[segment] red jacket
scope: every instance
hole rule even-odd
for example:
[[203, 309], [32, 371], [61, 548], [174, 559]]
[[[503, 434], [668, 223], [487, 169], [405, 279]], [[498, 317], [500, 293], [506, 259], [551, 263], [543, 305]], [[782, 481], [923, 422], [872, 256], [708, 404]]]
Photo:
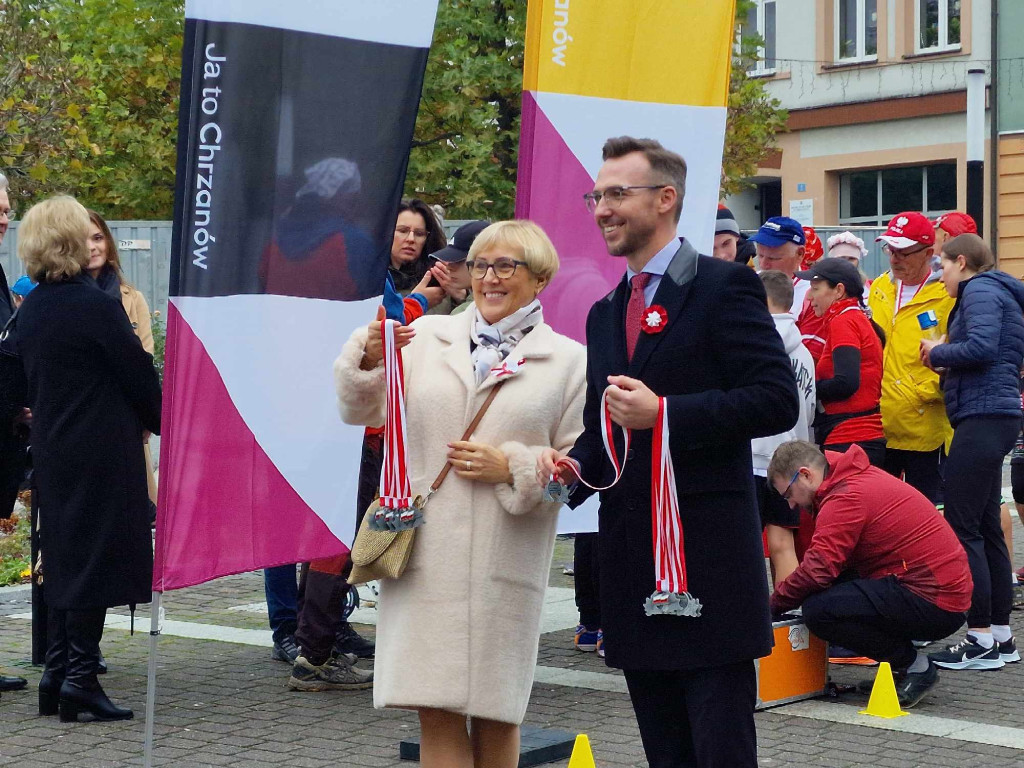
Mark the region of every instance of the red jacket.
[[917, 490], [870, 464], [863, 449], [855, 445], [844, 454], [826, 451], [829, 470], [816, 495], [817, 520], [814, 535], [799, 567], [777, 587], [771, 599], [772, 612], [777, 613], [797, 607], [808, 597], [832, 586], [842, 571], [853, 569], [863, 579], [880, 579], [893, 575], [911, 592], [941, 609], [952, 612], [966, 611], [970, 607], [973, 585], [965, 552], [949, 525], [930, 502]]

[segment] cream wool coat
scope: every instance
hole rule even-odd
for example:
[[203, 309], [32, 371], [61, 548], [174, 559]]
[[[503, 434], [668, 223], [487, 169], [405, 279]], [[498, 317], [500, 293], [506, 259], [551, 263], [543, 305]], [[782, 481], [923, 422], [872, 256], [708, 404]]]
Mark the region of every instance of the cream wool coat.
[[[544, 501], [536, 477], [536, 456], [545, 447], [567, 452], [582, 430], [586, 363], [585, 348], [542, 323], [527, 335], [507, 359], [525, 361], [517, 374], [507, 380], [471, 439], [500, 448], [507, 458], [515, 483], [494, 485], [467, 481], [452, 471], [425, 509], [425, 524], [418, 529], [409, 566], [401, 578], [382, 582], [376, 640], [374, 707], [435, 708], [518, 725], [526, 713], [538, 651], [540, 619], [555, 538], [558, 506]], [[452, 317], [423, 317], [415, 322], [416, 338], [402, 353], [406, 378], [407, 424], [413, 495], [424, 494], [446, 462], [448, 443], [459, 440], [496, 380], [493, 376], [476, 386], [470, 351], [470, 327], [476, 313], [469, 311]], [[385, 387], [382, 366], [368, 372], [359, 369], [368, 332], [359, 328], [345, 346], [334, 367], [341, 417], [348, 424], [377, 427], [383, 424]]]

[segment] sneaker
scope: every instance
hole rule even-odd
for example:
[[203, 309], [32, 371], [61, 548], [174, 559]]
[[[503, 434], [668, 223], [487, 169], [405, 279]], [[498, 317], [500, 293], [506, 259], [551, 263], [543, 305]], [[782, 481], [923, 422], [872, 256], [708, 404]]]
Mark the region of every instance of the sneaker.
[[579, 624], [576, 628], [574, 636], [574, 646], [578, 651], [585, 652], [593, 652], [597, 650], [597, 644], [600, 634], [600, 630], [587, 630], [584, 624]]
[[597, 634], [596, 647], [596, 651], [599, 658], [605, 658], [604, 639], [603, 634], [603, 630], [599, 629]]
[[969, 632], [962, 641], [940, 652], [929, 654], [929, 658], [938, 666], [946, 669], [963, 670], [973, 669], [980, 670], [1001, 668], [1005, 663], [1001, 658], [999, 648], [995, 645], [991, 648], [987, 649], [980, 645]]
[[19, 676], [4, 676], [0, 675], [0, 691], [5, 692], [21, 690], [27, 687], [28, 683], [27, 679]]
[[289, 689], [302, 691], [315, 692], [330, 690], [358, 690], [373, 687], [373, 671], [360, 669], [354, 666], [350, 656], [333, 656], [320, 666], [312, 665], [305, 657], [299, 656], [296, 660], [287, 684]]
[[928, 667], [925, 671], [917, 673], [906, 672], [896, 686], [898, 700], [901, 707], [907, 709], [914, 707], [936, 683], [939, 677], [937, 666], [934, 662], [929, 661]]
[[295, 641], [293, 635], [287, 635], [279, 641], [275, 641], [272, 653], [272, 659], [292, 664], [295, 663], [300, 654], [300, 650]]
[[366, 659], [373, 658], [375, 654], [375, 643], [359, 635], [348, 621], [342, 623], [336, 636], [334, 648], [336, 654], [353, 654], [357, 657]]
[[[857, 693], [868, 695], [872, 692], [876, 678], [872, 677], [858, 682], [855, 686]], [[894, 682], [898, 691], [902, 680], [906, 677], [906, 672], [899, 670], [892, 670], [892, 674]]]
[[1015, 645], [1015, 639], [1012, 635], [1010, 639], [1004, 642], [998, 643], [998, 648], [1001, 661], [1005, 663], [1015, 663], [1021, 660], [1020, 655]]

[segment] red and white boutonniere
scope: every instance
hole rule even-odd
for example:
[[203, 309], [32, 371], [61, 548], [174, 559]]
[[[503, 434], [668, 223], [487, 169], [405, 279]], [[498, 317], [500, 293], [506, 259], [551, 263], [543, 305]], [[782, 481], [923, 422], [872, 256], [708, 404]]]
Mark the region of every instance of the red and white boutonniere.
[[657, 305], [652, 305], [645, 310], [641, 316], [641, 328], [645, 333], [652, 334], [656, 334], [662, 332], [667, 325], [667, 312], [664, 307]]

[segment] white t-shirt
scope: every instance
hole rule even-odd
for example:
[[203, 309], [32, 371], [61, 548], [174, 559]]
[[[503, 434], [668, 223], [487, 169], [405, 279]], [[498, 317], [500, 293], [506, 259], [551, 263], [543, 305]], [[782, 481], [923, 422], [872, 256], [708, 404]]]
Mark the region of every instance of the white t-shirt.
[[795, 317], [799, 317], [803, 309], [807, 293], [811, 285], [810, 281], [798, 278], [793, 278], [794, 294], [794, 300], [790, 312]]

